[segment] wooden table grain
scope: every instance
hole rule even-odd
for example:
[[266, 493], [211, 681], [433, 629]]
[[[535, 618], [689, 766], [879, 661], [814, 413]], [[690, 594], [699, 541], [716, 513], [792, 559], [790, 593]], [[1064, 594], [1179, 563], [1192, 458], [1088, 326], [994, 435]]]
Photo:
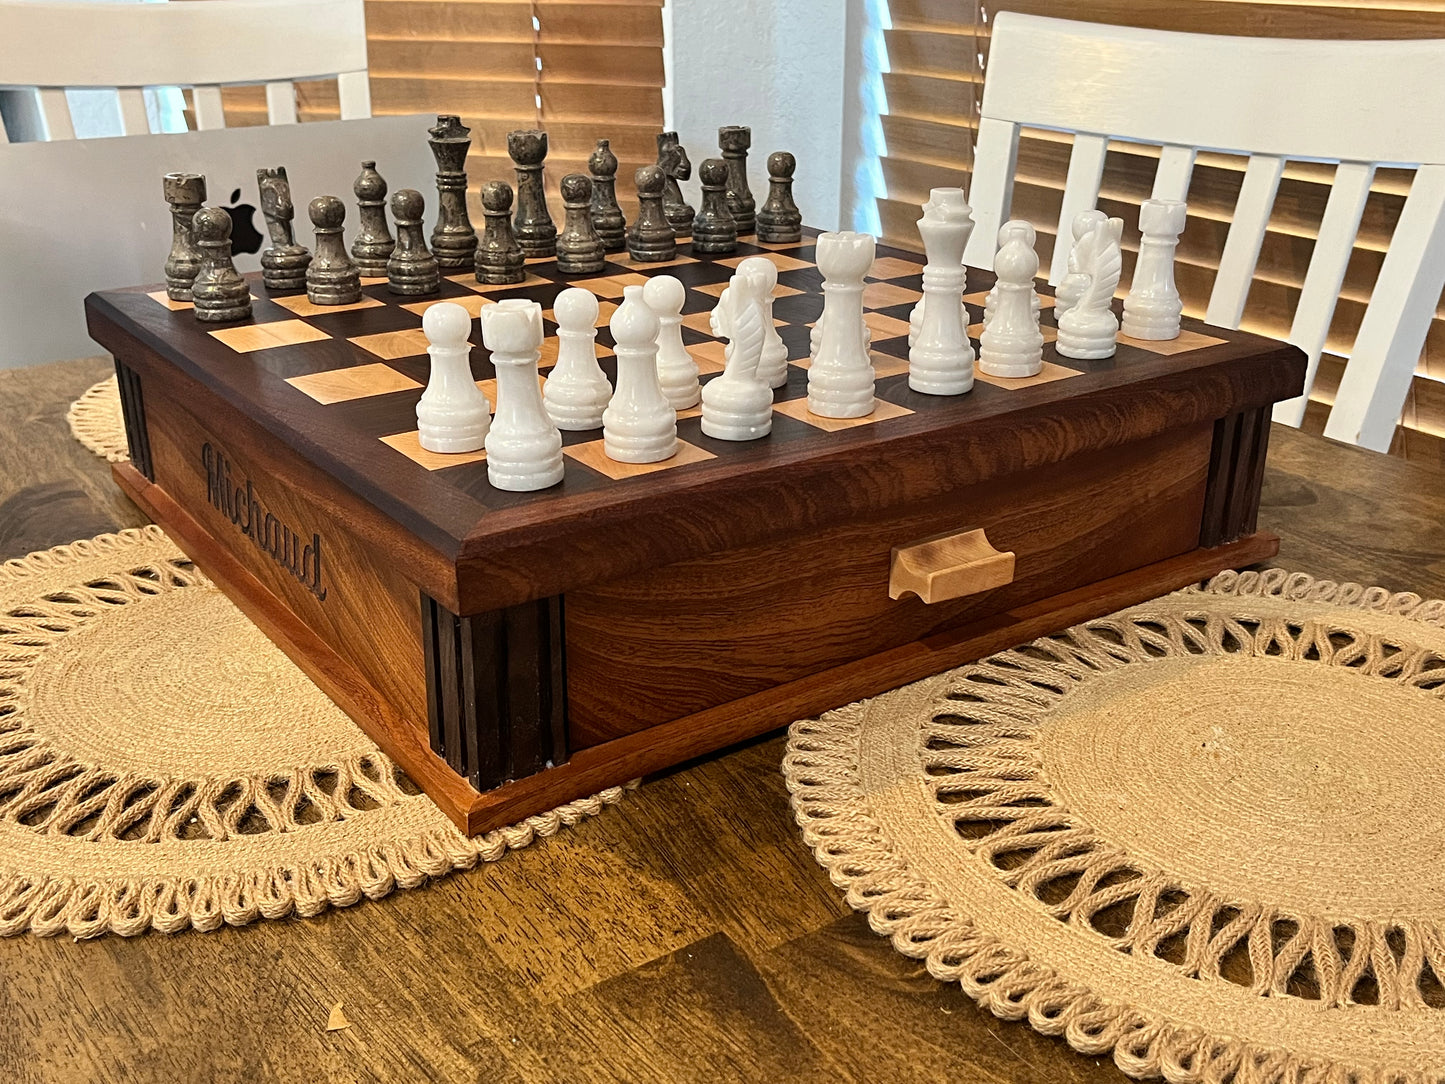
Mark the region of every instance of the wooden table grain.
[[[792, 820], [779, 768], [784, 741], [776, 735], [649, 780], [619, 807], [490, 866], [314, 919], [270, 922], [210, 934], [0, 941], [0, 1069], [13, 1081], [516, 1081], [964, 1081], [991, 1084], [1069, 1084], [1126, 1080], [1108, 1059], [1086, 1058], [1020, 1024], [1001, 1022], [874, 936], [817, 867]], [[1259, 520], [1284, 538], [1277, 564], [1322, 576], [1445, 597], [1445, 473], [1275, 427]], [[111, 484], [107, 465], [71, 440], [64, 418], [68, 403], [110, 370], [104, 361], [80, 361], [0, 373], [0, 559], [145, 521]], [[327, 1033], [328, 1011], [341, 1001], [351, 1028]]]

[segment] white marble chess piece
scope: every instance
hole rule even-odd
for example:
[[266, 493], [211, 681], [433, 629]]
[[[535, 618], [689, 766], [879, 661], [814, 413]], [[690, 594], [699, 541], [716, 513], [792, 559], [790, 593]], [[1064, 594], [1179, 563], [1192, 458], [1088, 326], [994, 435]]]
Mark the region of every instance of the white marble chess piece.
[[484, 394], [476, 385], [470, 367], [470, 345], [467, 340], [471, 330], [471, 318], [465, 309], [455, 303], [441, 302], [428, 307], [423, 316], [423, 330], [429, 342], [430, 374], [427, 386], [416, 408], [420, 446], [427, 451], [448, 454], [471, 452], [482, 449], [491, 423], [490, 407]]
[[1038, 270], [1038, 257], [1022, 232], [1016, 230], [999, 251], [994, 260], [997, 297], [994, 312], [981, 334], [978, 364], [980, 372], [992, 376], [1006, 378], [1023, 378], [1037, 375], [1042, 369], [1043, 336], [1039, 328], [1038, 311], [1032, 304], [1036, 297], [1034, 278]]
[[1121, 219], [1111, 218], [1087, 234], [1081, 243], [1086, 247], [1080, 263], [1090, 276], [1089, 284], [1075, 305], [1058, 319], [1058, 335], [1055, 346], [1060, 356], [1079, 359], [1100, 359], [1112, 356], [1116, 352], [1119, 323], [1112, 309], [1113, 297], [1118, 285], [1122, 266], [1121, 244], [1123, 223]]
[[624, 288], [624, 301], [613, 314], [609, 325], [614, 339], [617, 364], [616, 390], [603, 416], [604, 454], [613, 460], [629, 463], [653, 463], [671, 458], [677, 451], [676, 413], [663, 393], [657, 369], [657, 341], [661, 321], [643, 299], [644, 286], [630, 284]]
[[681, 331], [682, 320], [681, 311], [686, 299], [686, 288], [675, 276], [659, 275], [650, 278], [643, 287], [642, 301], [658, 316], [660, 327], [657, 337], [657, 370], [663, 394], [676, 412], [696, 405], [700, 401], [701, 390], [698, 366], [684, 344]]
[[848, 231], [821, 234], [816, 241], [815, 259], [824, 279], [824, 300], [823, 333], [808, 375], [808, 411], [823, 418], [855, 418], [870, 415], [875, 408], [875, 374], [866, 344], [856, 330], [862, 321], [864, 279], [876, 252], [876, 240], [869, 234]]
[[[1010, 241], [1017, 237], [1032, 250], [1036, 247], [1037, 233], [1035, 227], [1026, 220], [1014, 219], [1005, 222], [1000, 229], [997, 239], [998, 251], [1002, 250]], [[982, 324], [985, 328], [992, 317], [998, 298], [997, 284], [986, 294]], [[1035, 290], [1032, 299], [1032, 306], [1036, 317], [1041, 311], [1041, 300]]]
[[934, 189], [917, 225], [924, 242], [927, 261], [923, 273], [923, 299], [915, 306], [914, 313], [924, 312], [916, 336], [910, 331], [909, 366], [909, 387], [919, 393], [948, 396], [966, 393], [973, 387], [975, 355], [968, 334], [962, 298], [965, 281], [963, 251], [973, 227], [972, 215], [960, 188]]
[[761, 296], [766, 287], [766, 277], [739, 267], [711, 313], [710, 321], [714, 333], [728, 339], [724, 371], [709, 381], [702, 389], [701, 429], [704, 434], [721, 440], [742, 441], [761, 438], [771, 432], [773, 400], [772, 389], [759, 378], [758, 369], [765, 340]]
[[595, 347], [596, 327], [599, 305], [596, 296], [586, 289], [574, 287], [562, 291], [555, 299], [553, 310], [558, 327], [558, 348], [557, 361], [549, 374], [543, 390], [544, 405], [549, 418], [561, 431], [585, 431], [601, 427], [603, 413], [612, 395], [612, 386], [597, 360]]
[[777, 331], [774, 322], [773, 310], [778, 273], [776, 265], [766, 257], [756, 256], [741, 261], [737, 270], [755, 278], [761, 284], [758, 302], [762, 311], [764, 339], [757, 377], [771, 388], [782, 387], [788, 380], [788, 350]]
[[1097, 209], [1091, 209], [1078, 213], [1071, 224], [1072, 243], [1068, 259], [1066, 274], [1055, 292], [1055, 316], [1056, 320], [1076, 304], [1089, 285], [1089, 275], [1081, 262], [1087, 254], [1087, 249], [1082, 240], [1097, 227], [1107, 222], [1107, 214]]
[[[950, 221], [961, 218], [963, 222], [963, 246], [965, 246], [974, 226], [971, 209], [966, 202], [962, 188], [933, 188], [930, 193], [930, 199], [922, 205], [922, 216], [917, 223], [924, 245], [926, 261], [924, 272], [925, 286], [923, 295], [910, 312], [908, 342], [909, 348], [913, 347], [923, 326], [929, 304], [927, 285], [929, 267], [945, 266], [951, 270], [954, 266], [952, 232], [947, 233], [949, 249], [947, 256], [930, 245], [930, 232], [940, 237], [936, 230], [925, 230], [925, 223], [941, 217]], [[965, 291], [966, 271], [962, 261], [962, 246], [957, 257], [957, 270], [960, 277], [958, 293], [962, 324], [966, 330], [968, 325], [967, 312], [961, 297]]]
[[1141, 205], [1139, 219], [1141, 242], [1130, 290], [1123, 303], [1122, 334], [1133, 338], [1147, 340], [1171, 340], [1179, 337], [1182, 308], [1182, 302], [1175, 283], [1174, 264], [1178, 242], [1187, 220], [1187, 205], [1182, 201], [1149, 199]]
[[509, 298], [482, 307], [480, 320], [484, 345], [490, 350], [497, 381], [496, 412], [485, 442], [489, 482], [498, 489], [523, 492], [545, 489], [562, 481], [564, 472], [561, 433], [546, 413], [538, 376], [539, 352], [543, 337], [542, 309], [538, 303], [523, 298]]
[[[826, 307], [810, 330], [809, 351], [810, 360], [816, 357], [822, 340], [824, 321], [827, 313]], [[866, 320], [861, 323], [860, 334], [864, 351], [871, 351], [871, 343], [872, 329], [867, 325]]]

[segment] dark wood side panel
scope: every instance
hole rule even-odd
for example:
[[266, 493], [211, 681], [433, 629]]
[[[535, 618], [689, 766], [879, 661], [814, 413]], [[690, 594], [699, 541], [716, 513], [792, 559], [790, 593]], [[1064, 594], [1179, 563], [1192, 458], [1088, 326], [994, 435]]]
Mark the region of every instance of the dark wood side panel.
[[1253, 533], [1256, 527], [1263, 475], [1269, 440], [1271, 407], [1267, 405], [1227, 415], [1215, 422], [1200, 539], [1200, 546], [1212, 547]]
[[567, 760], [565, 652], [560, 598], [544, 599], [478, 615], [459, 617], [422, 592], [421, 602], [427, 688], [428, 730], [432, 749], [477, 790], [487, 790]]
[[138, 471], [151, 482], [155, 480], [141, 381], [139, 375], [118, 358], [115, 363], [129, 456]]

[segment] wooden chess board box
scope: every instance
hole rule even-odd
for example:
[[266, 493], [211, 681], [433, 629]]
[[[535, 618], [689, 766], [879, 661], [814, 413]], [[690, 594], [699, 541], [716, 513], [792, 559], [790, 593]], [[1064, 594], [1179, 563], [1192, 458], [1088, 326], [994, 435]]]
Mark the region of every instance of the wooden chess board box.
[[[711, 336], [706, 317], [740, 258], [763, 254], [778, 264], [777, 326], [792, 358], [769, 438], [738, 444], [705, 437], [695, 409], [679, 415], [680, 454], [664, 464], [625, 466], [603, 456], [600, 431], [564, 434], [565, 481], [542, 493], [504, 493], [488, 485], [484, 456], [427, 454], [417, 443], [415, 408], [429, 371], [420, 313], [437, 299], [398, 298], [368, 279], [360, 304], [325, 309], [254, 286], [254, 316], [241, 324], [208, 328], [154, 287], [93, 294], [86, 302], [92, 336], [116, 356], [132, 460], [114, 469], [120, 485], [467, 832], [485, 830], [546, 808], [1275, 553], [1278, 541], [1255, 526], [1272, 403], [1301, 393], [1305, 357], [1287, 345], [1186, 320], [1178, 341], [1122, 341], [1115, 358], [1085, 363], [1056, 355], [1050, 297], [1044, 299], [1045, 368], [1037, 378], [1004, 381], [980, 375], [970, 394], [941, 399], [907, 388], [907, 319], [922, 287], [920, 257], [881, 247], [864, 294], [879, 392], [874, 415], [840, 423], [806, 411], [808, 334], [823, 305], [811, 234], [794, 246], [742, 245], [731, 258], [695, 257], [684, 243], [670, 264], [640, 264], [614, 256], [603, 275], [567, 281], [551, 262], [533, 262], [521, 287], [483, 287], [467, 274], [443, 281], [441, 296], [475, 312], [503, 296], [531, 297], [546, 310], [543, 374], [556, 358], [552, 302], [567, 285], [584, 285], [600, 296], [598, 358], [615, 377], [607, 320], [628, 285], [667, 272], [687, 285], [684, 338], [706, 379], [721, 370], [723, 344]], [[976, 340], [989, 276], [973, 272], [966, 300]], [[472, 375], [490, 395], [494, 374], [473, 322]]]

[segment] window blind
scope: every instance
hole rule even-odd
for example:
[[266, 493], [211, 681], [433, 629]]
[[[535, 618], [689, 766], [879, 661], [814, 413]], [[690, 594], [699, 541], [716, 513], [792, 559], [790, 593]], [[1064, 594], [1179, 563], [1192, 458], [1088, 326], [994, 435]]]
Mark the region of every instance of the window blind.
[[[891, 0], [893, 28], [885, 32], [890, 71], [884, 78], [889, 116], [882, 118], [887, 148], [883, 169], [888, 195], [878, 207], [886, 239], [916, 248], [918, 207], [932, 185], [967, 185], [988, 49], [989, 4], [951, 4], [941, 0]], [[1003, 7], [1024, 13], [1200, 33], [1309, 38], [1413, 38], [1445, 36], [1445, 0], [1399, 0], [1349, 4], [1315, 0], [1268, 3], [1243, 0], [1009, 0]], [[1286, 339], [1335, 167], [1317, 163], [1289, 162], [1281, 183], [1242, 322], [1244, 329]], [[1376, 175], [1329, 335], [1304, 428], [1320, 432], [1410, 185], [1411, 171], [1382, 169]], [[1189, 222], [1179, 248], [1176, 276], [1189, 315], [1203, 315], [1246, 166], [1244, 156], [1202, 153], [1196, 164], [1189, 191]], [[1025, 128], [1021, 137], [1012, 213], [1037, 225], [1041, 261], [1046, 267], [1051, 253], [1071, 147], [1069, 135]], [[1445, 461], [1445, 309], [1434, 320], [1392, 450], [1407, 457]], [[1107, 156], [1099, 206], [1126, 221], [1126, 249], [1138, 245], [1134, 229], [1138, 203], [1150, 195], [1158, 148], [1114, 142]], [[1126, 251], [1124, 284], [1129, 282], [1133, 251]]]

